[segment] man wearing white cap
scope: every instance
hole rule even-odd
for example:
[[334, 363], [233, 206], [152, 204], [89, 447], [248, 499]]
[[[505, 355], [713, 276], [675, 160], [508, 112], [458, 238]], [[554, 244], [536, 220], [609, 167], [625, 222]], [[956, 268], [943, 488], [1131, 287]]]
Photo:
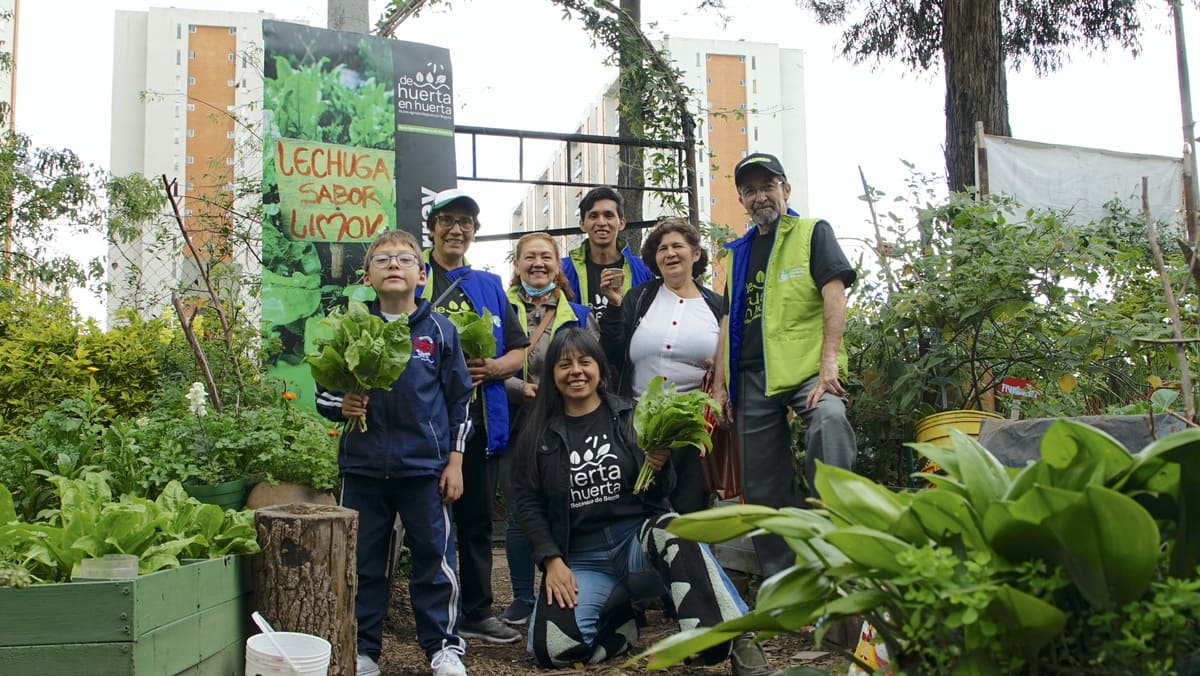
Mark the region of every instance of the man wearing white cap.
[[462, 595], [462, 619], [458, 626], [459, 636], [496, 643], [508, 643], [520, 640], [522, 634], [501, 622], [492, 612], [492, 506], [497, 486], [497, 468], [491, 460], [504, 452], [508, 444], [509, 422], [505, 379], [521, 370], [528, 339], [506, 296], [501, 279], [493, 273], [472, 269], [464, 258], [480, 226], [478, 202], [459, 189], [447, 189], [435, 195], [426, 224], [433, 246], [425, 252], [428, 282], [419, 293], [433, 303], [435, 312], [447, 314], [468, 310], [482, 316], [487, 309], [494, 318], [493, 332], [498, 346], [494, 357], [466, 360], [476, 393], [470, 410], [475, 432], [468, 441], [463, 462], [463, 496], [452, 505], [459, 548], [459, 564]]
[[[729, 313], [723, 321], [714, 393], [719, 402], [728, 397], [726, 411], [736, 414], [743, 469], [743, 496], [746, 502], [776, 507], [803, 505], [793, 466], [788, 409], [804, 422], [806, 455], [804, 473], [811, 492], [816, 461], [851, 469], [857, 452], [855, 435], [846, 415], [846, 392], [839, 378], [846, 370], [846, 354], [842, 341], [845, 320], [846, 290], [857, 277], [827, 221], [801, 218], [787, 206], [791, 188], [779, 159], [772, 155], [754, 152], [735, 165], [734, 178], [740, 201], [753, 223], [742, 238], [725, 245], [730, 251], [728, 285]], [[793, 553], [779, 536], [758, 536], [753, 540], [764, 578], [789, 567], [796, 561]]]

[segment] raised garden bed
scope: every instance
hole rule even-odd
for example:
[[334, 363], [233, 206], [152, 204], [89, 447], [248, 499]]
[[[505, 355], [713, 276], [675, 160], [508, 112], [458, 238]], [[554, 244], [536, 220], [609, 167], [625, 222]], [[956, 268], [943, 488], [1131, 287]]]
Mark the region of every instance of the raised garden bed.
[[244, 659], [244, 639], [252, 633], [248, 620], [252, 607], [253, 579], [248, 556], [230, 556], [188, 562], [180, 567], [140, 576], [134, 580], [77, 582], [0, 589], [0, 673], [97, 674], [219, 674], [240, 673]]

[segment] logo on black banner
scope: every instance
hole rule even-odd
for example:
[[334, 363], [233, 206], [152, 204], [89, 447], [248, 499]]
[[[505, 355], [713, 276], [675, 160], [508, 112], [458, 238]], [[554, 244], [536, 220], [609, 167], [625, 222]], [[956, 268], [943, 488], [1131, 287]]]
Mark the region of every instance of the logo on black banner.
[[396, 86], [397, 111], [402, 114], [409, 114], [437, 118], [452, 122], [453, 108], [451, 86], [446, 73], [446, 66], [431, 62], [425, 64], [425, 68], [399, 77]]

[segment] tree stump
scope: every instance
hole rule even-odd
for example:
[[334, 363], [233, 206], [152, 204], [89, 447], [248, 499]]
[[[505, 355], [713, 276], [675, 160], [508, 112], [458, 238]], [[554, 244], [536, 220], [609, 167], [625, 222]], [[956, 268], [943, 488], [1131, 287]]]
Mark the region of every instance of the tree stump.
[[329, 674], [351, 676], [355, 674], [357, 652], [355, 606], [357, 583], [355, 563], [358, 513], [341, 507], [310, 504], [289, 504], [258, 509], [255, 515], [255, 525], [262, 552], [256, 576], [256, 607], [277, 630], [307, 633], [325, 638], [333, 645]]

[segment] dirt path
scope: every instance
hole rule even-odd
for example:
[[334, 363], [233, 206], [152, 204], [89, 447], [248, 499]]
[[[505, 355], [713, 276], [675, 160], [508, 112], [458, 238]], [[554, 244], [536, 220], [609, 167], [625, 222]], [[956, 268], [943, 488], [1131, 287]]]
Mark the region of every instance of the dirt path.
[[[620, 659], [578, 670], [549, 670], [536, 667], [526, 653], [523, 641], [507, 645], [495, 645], [471, 640], [463, 660], [469, 672], [476, 675], [512, 676], [530, 674], [550, 675], [583, 673], [604, 676], [647, 673], [643, 666], [621, 668]], [[384, 647], [379, 664], [385, 676], [413, 676], [430, 674], [428, 663], [417, 644], [406, 579], [398, 578], [393, 587], [388, 621], [385, 626]], [[845, 661], [832, 654], [814, 650], [810, 633], [777, 637], [764, 643], [764, 650], [772, 667], [778, 669], [796, 666], [805, 666], [845, 674]], [[512, 598], [504, 550], [494, 549], [493, 582], [496, 614], [503, 612]], [[660, 612], [652, 610], [647, 612], [648, 626], [641, 630], [640, 647], [645, 647], [679, 630], [674, 621], [664, 618]], [[687, 674], [729, 674], [728, 663], [717, 667], [701, 668], [676, 667], [660, 673], [676, 676]], [[734, 581], [743, 590], [748, 580], [734, 576]]]

